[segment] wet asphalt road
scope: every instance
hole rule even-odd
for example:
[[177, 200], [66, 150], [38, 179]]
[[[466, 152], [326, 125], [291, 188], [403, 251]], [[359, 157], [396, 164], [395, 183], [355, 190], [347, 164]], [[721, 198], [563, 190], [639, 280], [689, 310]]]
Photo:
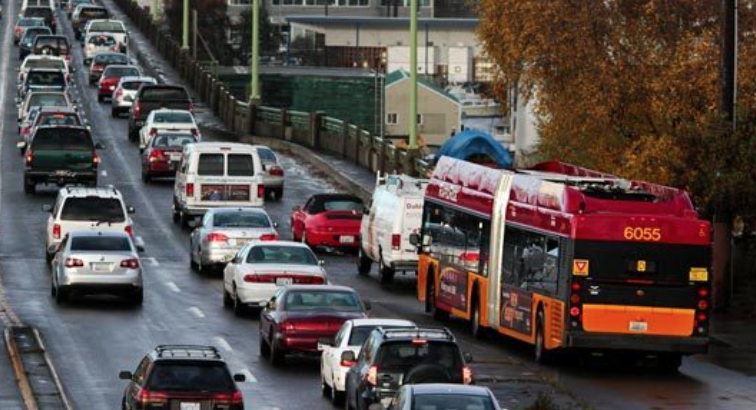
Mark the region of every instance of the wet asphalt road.
[[[170, 211], [172, 182], [162, 182], [146, 185], [140, 181], [138, 149], [126, 140], [127, 120], [110, 118], [109, 105], [97, 103], [95, 89], [88, 87], [80, 49], [75, 45], [76, 94], [98, 140], [107, 146], [101, 153], [100, 185], [112, 184], [123, 193], [129, 205], [136, 207], [136, 234], [144, 238], [147, 248], [144, 258], [146, 300], [140, 309], [110, 297], [90, 297], [57, 307], [50, 296], [50, 275], [44, 261], [44, 232], [47, 215], [40, 208], [54, 200], [56, 188], [42, 189], [37, 196], [25, 196], [22, 187], [22, 160], [16, 148], [15, 74], [17, 50], [6, 37], [14, 6], [6, 1], [2, 29], [0, 86], [4, 87], [0, 149], [1, 190], [0, 205], [0, 270], [10, 303], [21, 319], [42, 331], [66, 388], [78, 409], [119, 409], [123, 383], [117, 379], [119, 369], [133, 369], [144, 354], [161, 343], [194, 343], [218, 345], [233, 372], [246, 372], [250, 381], [242, 384], [247, 409], [317, 410], [334, 408], [319, 395], [319, 363], [315, 360], [292, 360], [283, 368], [273, 368], [258, 356], [257, 320], [253, 317], [238, 319], [222, 306], [220, 279], [200, 276], [188, 267], [188, 234], [172, 223]], [[504, 381], [490, 384], [505, 408], [522, 408], [537, 391], [555, 391], [559, 403], [574, 405], [573, 395], [600, 409], [756, 409], [756, 378], [698, 358], [686, 359], [679, 376], [663, 376], [641, 370], [621, 371], [622, 366], [578, 366], [572, 359], [558, 366], [540, 369], [531, 362], [529, 348], [503, 339], [474, 340], [467, 336], [463, 324], [454, 321], [448, 324], [461, 339], [464, 349], [475, 355], [474, 373], [485, 380], [494, 377]], [[414, 298], [414, 278], [399, 276], [394, 286], [382, 287], [375, 276], [357, 277], [353, 255], [323, 255], [333, 281], [354, 287], [374, 304], [373, 316], [404, 317], [427, 325], [432, 323]], [[290, 238], [288, 215], [292, 207], [300, 204], [312, 194], [337, 189], [302, 160], [284, 155], [282, 159], [286, 174], [286, 192], [281, 202], [266, 203], [266, 209], [279, 224], [282, 238]], [[74, 37], [66, 17], [59, 15], [64, 34]], [[204, 128], [203, 133], [207, 140], [223, 138], [220, 134]]]

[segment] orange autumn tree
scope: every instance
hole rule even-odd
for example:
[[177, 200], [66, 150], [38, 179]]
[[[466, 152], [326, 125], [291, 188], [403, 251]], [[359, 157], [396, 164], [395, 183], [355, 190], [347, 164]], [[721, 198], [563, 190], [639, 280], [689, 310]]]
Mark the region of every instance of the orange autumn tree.
[[[742, 209], [747, 201], [740, 194], [744, 188], [756, 196], [756, 166], [745, 166], [741, 158], [745, 149], [753, 158], [755, 145], [747, 145], [748, 137], [723, 131], [723, 120], [717, 115], [720, 96], [720, 1], [681, 0], [479, 0], [480, 21], [479, 33], [488, 54], [500, 68], [497, 90], [511, 90], [514, 84], [529, 98], [535, 98], [541, 140], [536, 154], [542, 158], [554, 158], [622, 175], [691, 189], [698, 200], [705, 205]], [[754, 35], [755, 0], [740, 0], [740, 78], [741, 109], [745, 119], [752, 121], [756, 105]]]

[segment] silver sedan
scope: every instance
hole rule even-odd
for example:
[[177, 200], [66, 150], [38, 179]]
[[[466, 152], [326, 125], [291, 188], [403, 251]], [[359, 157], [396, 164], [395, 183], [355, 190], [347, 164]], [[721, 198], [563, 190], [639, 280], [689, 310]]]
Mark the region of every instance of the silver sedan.
[[191, 266], [202, 272], [209, 268], [219, 268], [225, 265], [243, 246], [252, 241], [267, 241], [278, 240], [277, 224], [272, 222], [266, 211], [260, 208], [218, 208], [208, 210], [200, 222], [193, 221], [189, 224], [194, 228], [190, 236], [190, 260]]
[[64, 302], [72, 292], [87, 294], [97, 293], [122, 295], [131, 299], [134, 303], [141, 304], [143, 300], [143, 281], [142, 266], [138, 253], [144, 246], [135, 244], [130, 235], [124, 232], [106, 231], [73, 231], [66, 236], [60, 244], [52, 263], [52, 295], [59, 304]]
[[280, 200], [283, 196], [285, 176], [283, 168], [280, 163], [277, 156], [273, 150], [266, 146], [256, 145], [257, 151], [263, 165], [264, 172], [263, 175], [263, 181], [265, 188], [265, 193], [267, 197], [276, 200]]

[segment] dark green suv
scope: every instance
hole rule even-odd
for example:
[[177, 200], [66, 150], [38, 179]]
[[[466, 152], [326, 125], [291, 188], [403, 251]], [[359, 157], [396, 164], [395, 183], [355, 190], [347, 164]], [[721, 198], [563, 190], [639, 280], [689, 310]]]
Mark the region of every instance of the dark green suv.
[[26, 150], [25, 160], [24, 189], [27, 194], [35, 193], [37, 184], [44, 183], [54, 183], [60, 186], [67, 184], [84, 184], [90, 186], [97, 186], [97, 168], [100, 160], [95, 149], [102, 148], [102, 146], [93, 142], [91, 134], [87, 128], [79, 126], [57, 126], [40, 126], [34, 133]]

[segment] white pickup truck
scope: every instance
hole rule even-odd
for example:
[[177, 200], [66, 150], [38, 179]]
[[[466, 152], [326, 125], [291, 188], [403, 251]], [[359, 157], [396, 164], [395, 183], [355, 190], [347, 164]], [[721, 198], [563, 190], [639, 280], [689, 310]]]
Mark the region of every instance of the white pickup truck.
[[99, 33], [110, 35], [115, 39], [118, 45], [118, 48], [117, 52], [126, 53], [128, 49], [129, 40], [129, 36], [126, 28], [122, 21], [110, 19], [99, 19], [88, 21], [83, 31], [82, 40], [84, 41], [90, 34]]

